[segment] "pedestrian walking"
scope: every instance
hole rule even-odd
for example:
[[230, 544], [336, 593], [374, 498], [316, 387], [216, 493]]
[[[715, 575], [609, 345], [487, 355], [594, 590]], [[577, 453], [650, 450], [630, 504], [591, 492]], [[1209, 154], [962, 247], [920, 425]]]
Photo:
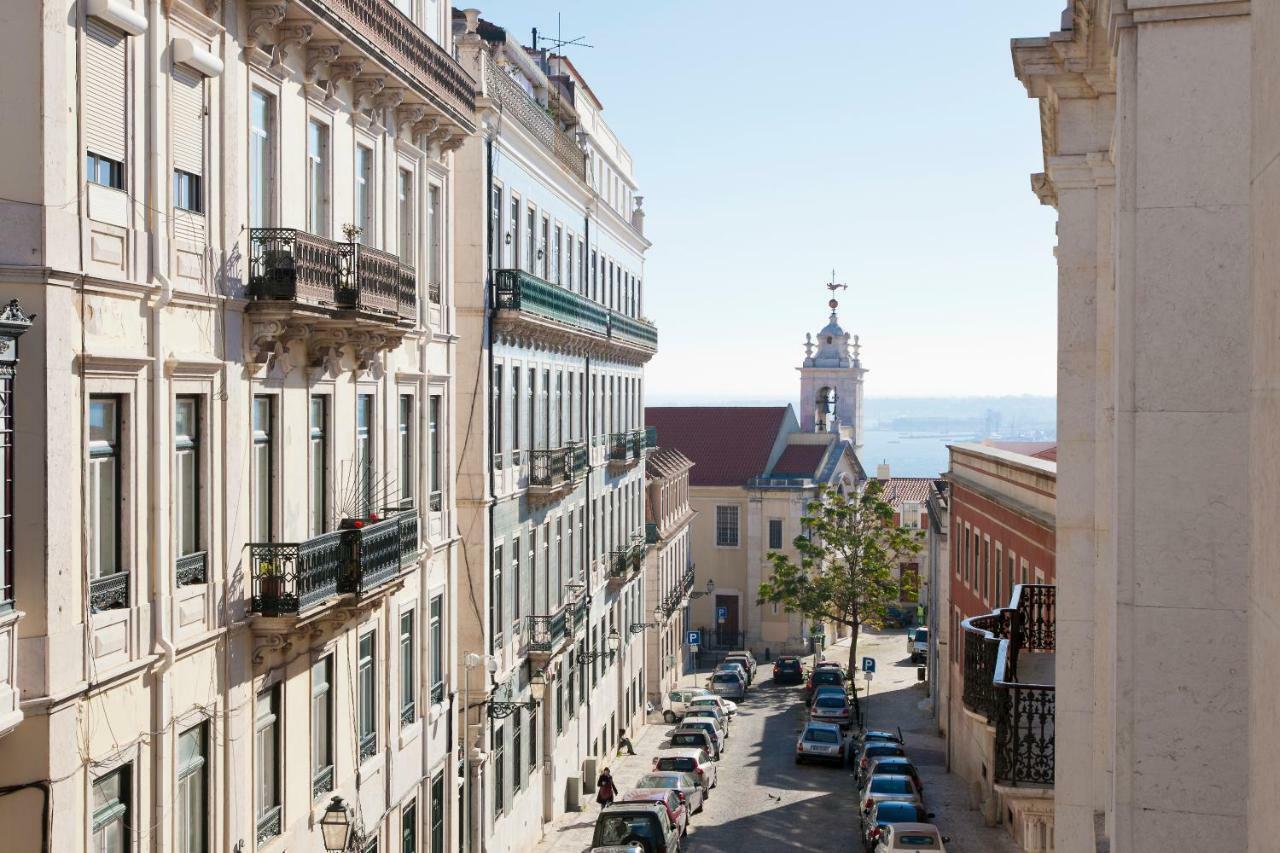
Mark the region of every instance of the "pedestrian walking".
[[597, 780], [597, 794], [596, 799], [602, 808], [612, 803], [617, 795], [618, 791], [612, 777], [609, 768], [605, 767], [601, 772]]

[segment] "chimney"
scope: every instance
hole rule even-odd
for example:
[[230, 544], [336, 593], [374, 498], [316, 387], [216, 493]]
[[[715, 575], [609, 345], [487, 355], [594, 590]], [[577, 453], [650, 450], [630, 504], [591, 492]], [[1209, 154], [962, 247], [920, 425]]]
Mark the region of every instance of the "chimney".
[[877, 465], [876, 474], [876, 478], [882, 480], [886, 480], [890, 478], [890, 466], [887, 462], [883, 462]]

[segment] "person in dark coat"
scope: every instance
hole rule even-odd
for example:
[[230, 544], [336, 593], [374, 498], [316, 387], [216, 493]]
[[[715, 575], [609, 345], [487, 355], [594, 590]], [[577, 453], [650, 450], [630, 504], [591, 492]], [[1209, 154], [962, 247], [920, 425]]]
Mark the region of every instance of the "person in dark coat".
[[611, 775], [609, 768], [605, 767], [601, 772], [596, 782], [597, 790], [596, 801], [603, 807], [613, 802], [618, 794], [618, 791]]

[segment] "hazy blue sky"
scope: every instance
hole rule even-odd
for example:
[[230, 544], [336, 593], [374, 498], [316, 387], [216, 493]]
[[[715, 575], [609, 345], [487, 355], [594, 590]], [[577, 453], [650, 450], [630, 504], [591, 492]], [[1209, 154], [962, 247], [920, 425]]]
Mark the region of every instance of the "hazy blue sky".
[[925, 3], [815, 2], [607, 2], [580, 0], [507, 0], [480, 5], [482, 16], [528, 41], [530, 26], [554, 36], [558, 11], [566, 37], [584, 35], [593, 48], [568, 52], [605, 106], [605, 116], [634, 156], [647, 216], [646, 312], [659, 326], [660, 352], [649, 365], [647, 389], [651, 398], [796, 397], [804, 334], [825, 325], [830, 270], [851, 287], [841, 297], [841, 323], [862, 338], [867, 395], [1055, 393], [1056, 316], [1053, 211], [1040, 206], [1029, 188], [1029, 173], [1042, 170], [1038, 109], [1013, 76], [1008, 39], [1046, 34], [1057, 27], [1065, 0], [979, 0]]

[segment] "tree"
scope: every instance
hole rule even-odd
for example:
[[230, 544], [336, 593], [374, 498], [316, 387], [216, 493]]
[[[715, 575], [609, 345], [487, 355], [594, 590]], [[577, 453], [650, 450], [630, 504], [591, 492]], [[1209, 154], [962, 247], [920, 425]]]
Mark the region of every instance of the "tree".
[[898, 525], [894, 520], [894, 508], [882, 498], [883, 485], [873, 480], [858, 494], [846, 497], [828, 486], [821, 486], [815, 499], [809, 503], [802, 521], [803, 534], [792, 542], [800, 561], [778, 552], [767, 554], [774, 569], [770, 578], [760, 584], [758, 604], [778, 603], [808, 619], [834, 622], [849, 627], [853, 633], [848, 665], [851, 672], [856, 669], [859, 630], [862, 624], [878, 627], [886, 616], [888, 605], [899, 598], [899, 589], [892, 572], [900, 559], [921, 551], [922, 533]]

